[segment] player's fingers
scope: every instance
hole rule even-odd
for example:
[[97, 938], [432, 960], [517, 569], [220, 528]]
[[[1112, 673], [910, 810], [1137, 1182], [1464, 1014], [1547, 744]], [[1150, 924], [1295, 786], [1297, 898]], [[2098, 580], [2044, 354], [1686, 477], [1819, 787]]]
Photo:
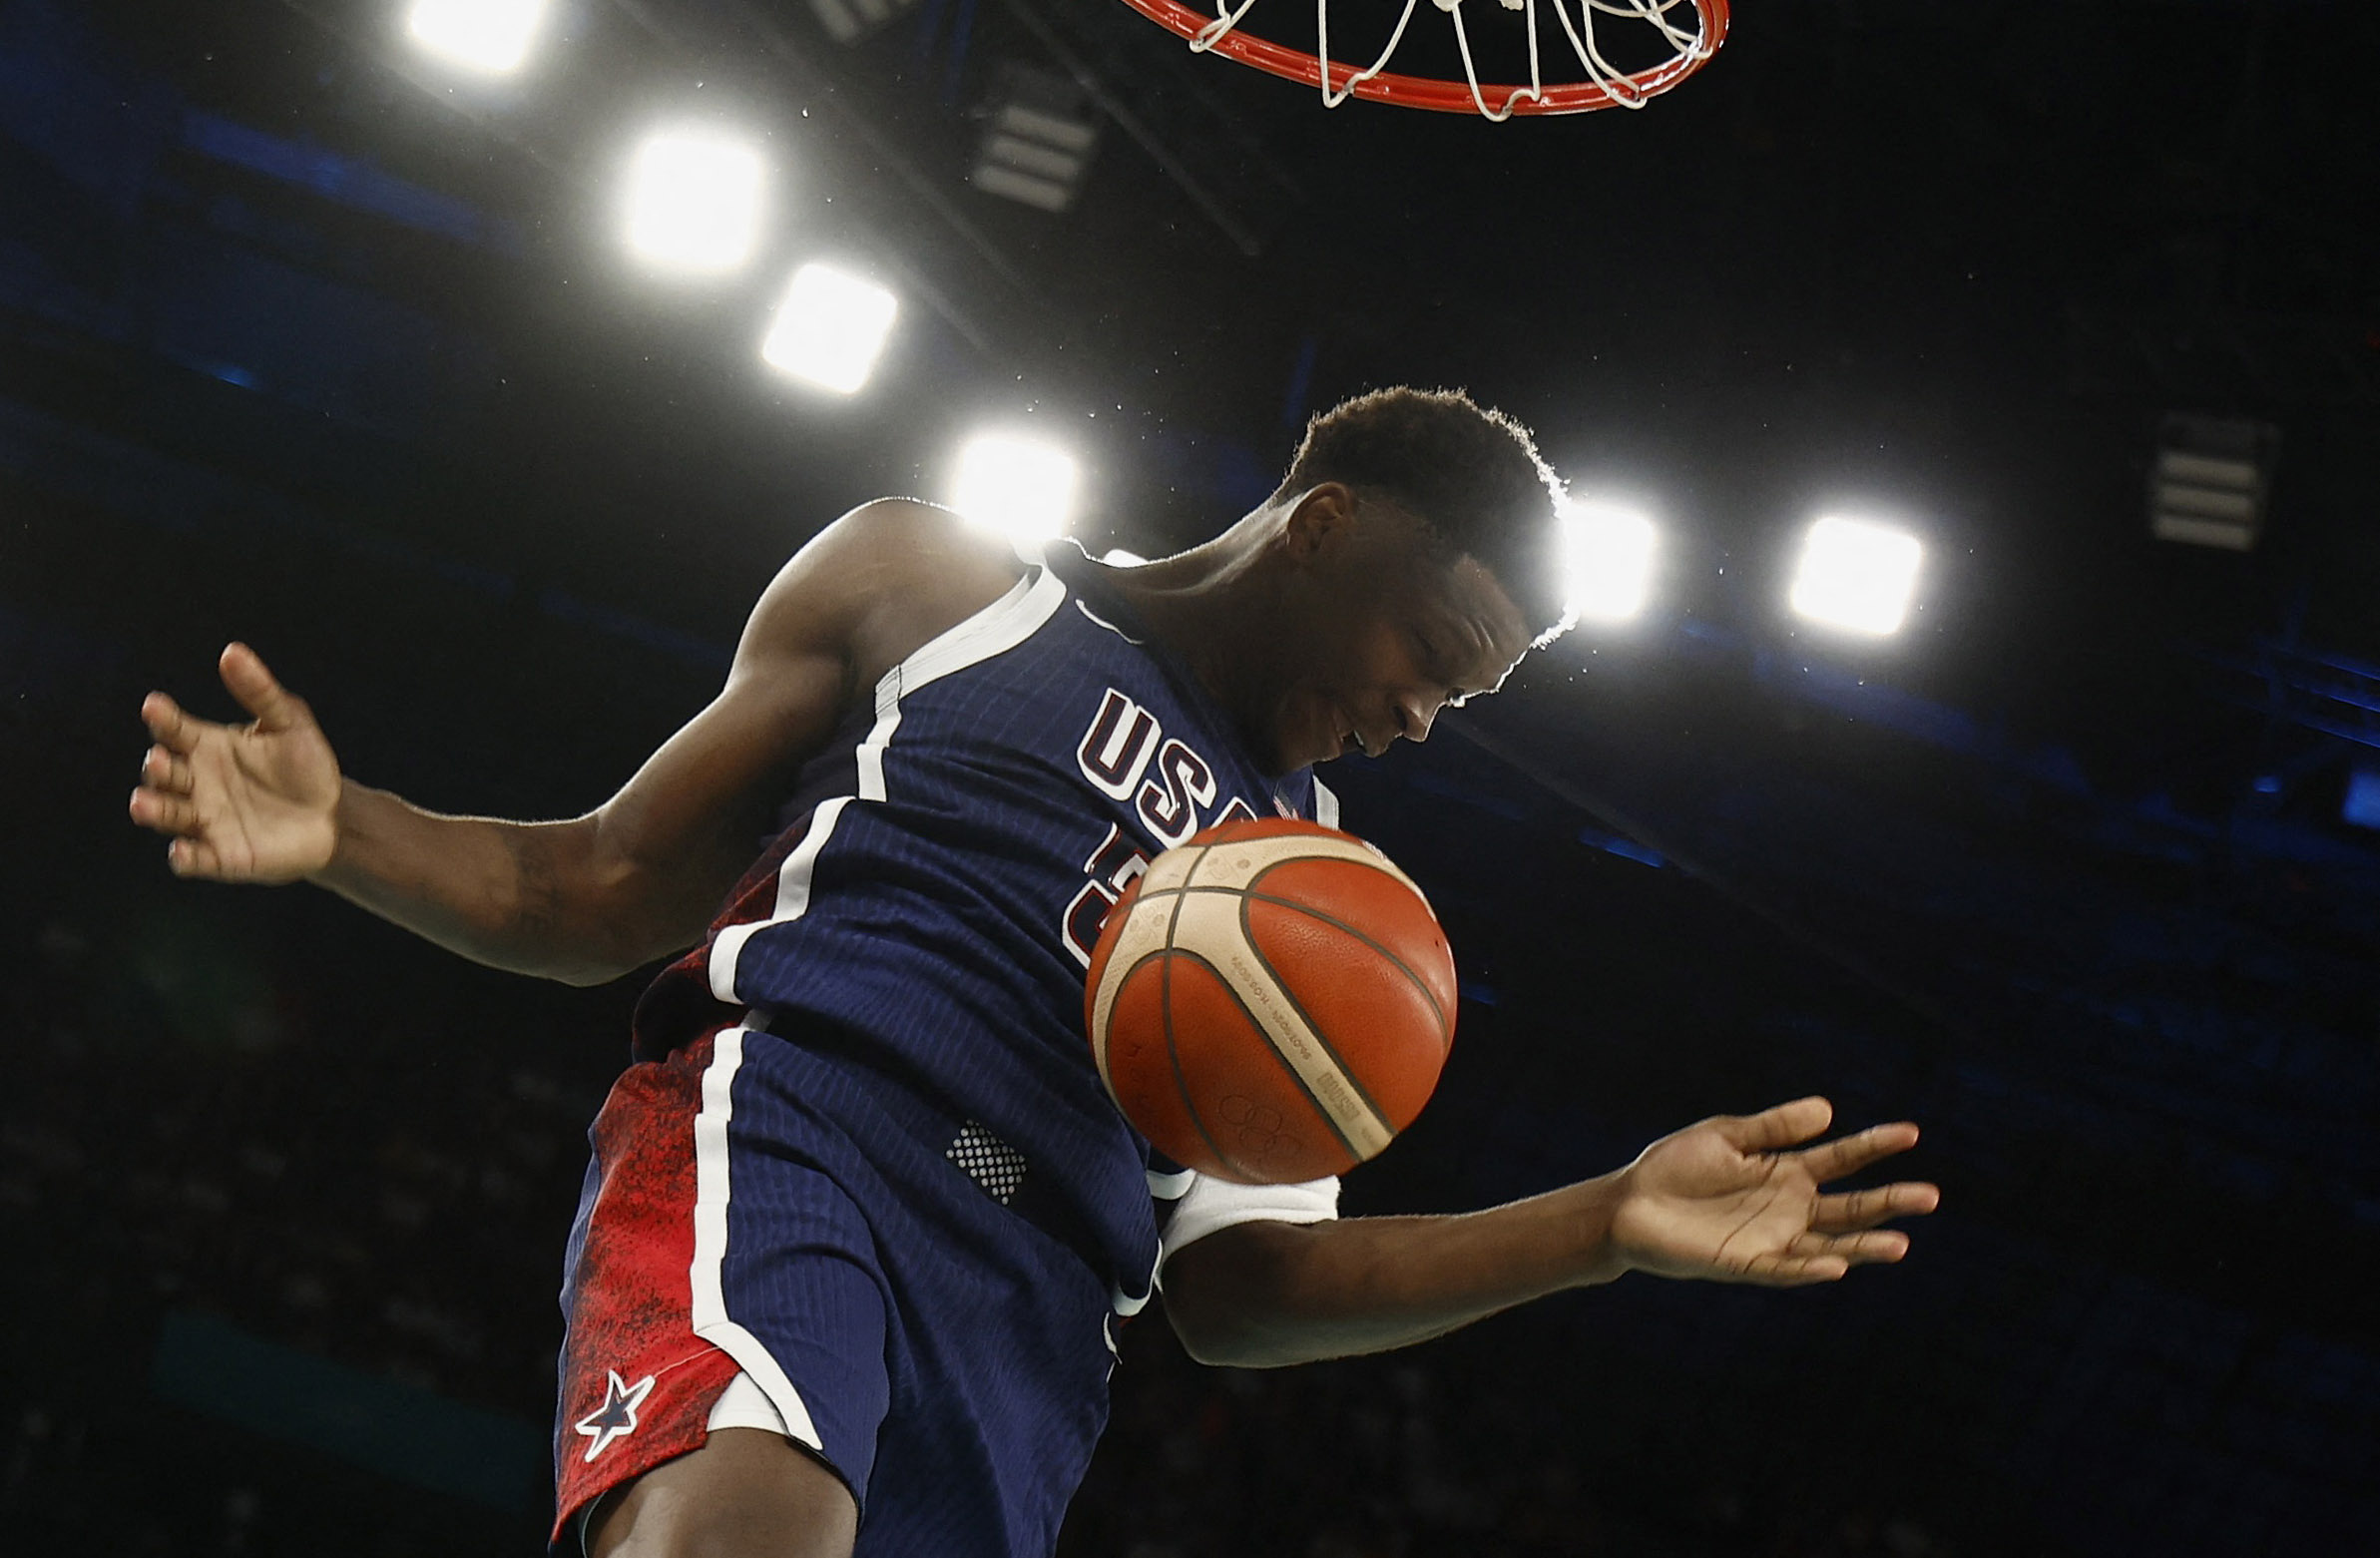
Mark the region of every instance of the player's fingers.
[[213, 845], [201, 839], [181, 836], [169, 844], [168, 855], [169, 868], [179, 877], [219, 877], [223, 875], [223, 861], [219, 850]]
[[1762, 1257], [1746, 1267], [1741, 1275], [1745, 1280], [1776, 1287], [1803, 1286], [1840, 1280], [1849, 1270], [1850, 1263], [1839, 1256], [1782, 1254]]
[[1874, 1228], [1893, 1218], [1931, 1213], [1939, 1204], [1940, 1191], [1929, 1183], [1906, 1182], [1862, 1191], [1819, 1197], [1809, 1224], [1814, 1233], [1847, 1233]]
[[141, 771], [141, 777], [145, 786], [175, 795], [189, 795], [192, 791], [193, 772], [189, 763], [175, 755], [170, 749], [161, 745], [152, 747], [145, 756]]
[[1802, 1259], [1838, 1258], [1850, 1265], [1898, 1263], [1907, 1254], [1910, 1244], [1908, 1235], [1897, 1231], [1877, 1231], [1837, 1235], [1807, 1234], [1793, 1241], [1785, 1254]]
[[283, 731], [311, 719], [304, 702], [282, 688], [252, 649], [237, 641], [224, 649], [219, 668], [226, 686], [265, 731]]
[[1824, 1131], [1833, 1117], [1830, 1101], [1814, 1096], [1785, 1103], [1750, 1116], [1720, 1117], [1716, 1123], [1727, 1140], [1738, 1149], [1749, 1152], [1774, 1151], [1808, 1139]]
[[200, 827], [200, 814], [194, 802], [186, 797], [145, 786], [133, 790], [130, 801], [130, 815], [135, 822], [160, 832], [174, 834], [190, 834]]
[[1912, 1122], [1895, 1122], [1881, 1125], [1808, 1149], [1799, 1155], [1803, 1166], [1815, 1181], [1822, 1184], [1853, 1174], [1873, 1163], [1914, 1146], [1919, 1138], [1919, 1128]]
[[141, 710], [142, 718], [155, 740], [177, 754], [187, 755], [195, 749], [204, 724], [188, 715], [173, 699], [161, 692], [151, 692], [144, 701]]

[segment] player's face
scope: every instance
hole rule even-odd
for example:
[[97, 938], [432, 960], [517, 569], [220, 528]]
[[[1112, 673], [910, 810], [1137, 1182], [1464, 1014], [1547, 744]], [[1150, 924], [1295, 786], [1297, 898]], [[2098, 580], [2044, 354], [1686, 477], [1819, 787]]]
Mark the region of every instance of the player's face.
[[1283, 635], [1282, 682], [1272, 721], [1283, 770], [1361, 752], [1378, 757], [1397, 739], [1426, 740], [1437, 716], [1451, 704], [1496, 690], [1527, 650], [1532, 638], [1527, 622], [1490, 570], [1467, 555], [1449, 564], [1430, 555], [1411, 530], [1375, 526], [1367, 544], [1345, 547], [1333, 566], [1316, 569], [1297, 631]]

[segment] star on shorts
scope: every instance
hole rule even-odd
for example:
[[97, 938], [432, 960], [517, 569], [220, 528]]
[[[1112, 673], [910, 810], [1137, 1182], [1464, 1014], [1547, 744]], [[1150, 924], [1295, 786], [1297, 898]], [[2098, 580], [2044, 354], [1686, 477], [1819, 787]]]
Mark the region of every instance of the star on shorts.
[[610, 1370], [606, 1399], [599, 1408], [575, 1423], [575, 1430], [591, 1440], [583, 1458], [590, 1463], [618, 1437], [634, 1431], [638, 1424], [637, 1410], [656, 1383], [650, 1374], [632, 1386], [626, 1383], [616, 1370]]

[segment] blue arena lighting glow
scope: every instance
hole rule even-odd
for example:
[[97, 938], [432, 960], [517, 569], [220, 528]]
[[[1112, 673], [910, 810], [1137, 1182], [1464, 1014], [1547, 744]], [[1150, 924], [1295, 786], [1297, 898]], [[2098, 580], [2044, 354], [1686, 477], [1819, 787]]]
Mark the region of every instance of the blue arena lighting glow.
[[181, 143], [193, 153], [304, 189], [341, 206], [471, 245], [487, 245], [507, 254], [519, 254], [522, 245], [515, 225], [486, 215], [467, 202], [396, 178], [365, 160], [291, 140], [200, 110], [190, 110], [182, 118]]
[[2349, 823], [2364, 827], [2380, 829], [2380, 770], [2365, 770], [2354, 771], [2350, 776], [2342, 810], [2343, 819]]
[[1582, 843], [1600, 850], [1656, 868], [1663, 868], [1666, 863], [1666, 857], [1660, 852], [1635, 841], [1622, 834], [1610, 833], [1595, 827], [1582, 828], [1579, 838]]

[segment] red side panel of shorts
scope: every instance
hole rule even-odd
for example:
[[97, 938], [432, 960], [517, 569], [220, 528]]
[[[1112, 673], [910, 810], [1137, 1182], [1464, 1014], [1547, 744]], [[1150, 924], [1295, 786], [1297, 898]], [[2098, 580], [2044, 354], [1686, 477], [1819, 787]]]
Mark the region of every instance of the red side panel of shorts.
[[714, 1038], [709, 1034], [663, 1061], [635, 1065], [617, 1081], [592, 1132], [599, 1183], [578, 1262], [570, 1275], [571, 1318], [561, 1360], [557, 1446], [557, 1543], [583, 1505], [635, 1476], [704, 1444], [711, 1407], [739, 1369], [731, 1357], [693, 1333], [691, 1278], [697, 1184], [695, 1125]]

